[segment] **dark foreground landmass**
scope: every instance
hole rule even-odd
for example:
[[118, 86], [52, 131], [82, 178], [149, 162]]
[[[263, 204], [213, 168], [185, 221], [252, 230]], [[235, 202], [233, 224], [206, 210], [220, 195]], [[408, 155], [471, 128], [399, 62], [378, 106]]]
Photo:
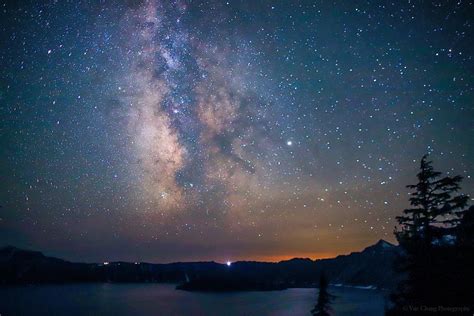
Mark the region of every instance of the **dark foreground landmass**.
[[328, 276], [332, 283], [359, 286], [373, 286], [379, 288], [391, 288], [397, 283], [398, 279], [392, 267], [399, 248], [385, 241], [381, 240], [374, 245], [366, 248], [362, 251], [336, 257], [332, 259], [313, 260], [309, 259], [293, 259], [276, 263], [245, 261], [234, 262], [231, 266], [214, 262], [191, 262], [163, 264], [118, 262], [102, 263], [76, 263], [45, 256], [40, 252], [19, 249], [11, 246], [0, 249], [0, 284], [63, 283], [82, 282], [171, 282], [180, 284], [177, 289], [193, 291], [237, 291], [260, 290], [279, 290], [294, 287], [312, 287], [316, 285], [322, 270]]

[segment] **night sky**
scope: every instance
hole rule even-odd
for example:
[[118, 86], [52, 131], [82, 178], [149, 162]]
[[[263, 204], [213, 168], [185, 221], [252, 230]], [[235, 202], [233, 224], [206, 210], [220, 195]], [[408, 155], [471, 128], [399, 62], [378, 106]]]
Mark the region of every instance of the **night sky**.
[[183, 260], [278, 260], [294, 257], [322, 258], [359, 250], [382, 238], [393, 242], [395, 219], [409, 203], [406, 185], [414, 182], [421, 155], [430, 152], [435, 168], [450, 175], [464, 175], [463, 193], [473, 195], [474, 127], [474, 72], [473, 3], [469, 1], [181, 1], [0, 1], [0, 246], [8, 244], [42, 251], [47, 254], [78, 261], [108, 261], [117, 260], [163, 262]]

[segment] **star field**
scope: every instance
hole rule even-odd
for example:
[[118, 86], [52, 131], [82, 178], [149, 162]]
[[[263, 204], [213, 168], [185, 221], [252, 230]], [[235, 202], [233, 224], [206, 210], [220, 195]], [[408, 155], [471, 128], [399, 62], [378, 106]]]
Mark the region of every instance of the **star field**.
[[473, 194], [473, 95], [474, 79], [472, 2], [365, 1], [347, 2], [305, 1], [284, 2], [272, 1], [143, 1], [37, 1], [0, 2], [0, 225], [0, 241], [82, 261], [143, 260], [162, 262], [181, 260], [234, 261], [240, 259], [276, 260], [298, 256], [320, 258], [357, 250], [381, 238], [393, 241], [395, 218], [409, 202], [406, 185], [414, 182], [421, 155], [429, 152], [438, 170], [464, 176], [463, 192]]

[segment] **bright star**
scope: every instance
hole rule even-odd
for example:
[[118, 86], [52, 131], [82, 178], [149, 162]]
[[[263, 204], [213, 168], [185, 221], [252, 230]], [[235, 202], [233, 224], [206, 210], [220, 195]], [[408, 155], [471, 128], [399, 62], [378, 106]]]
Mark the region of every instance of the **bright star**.
[[289, 146], [293, 146], [291, 145], [293, 144], [291, 140], [289, 140], [288, 142], [287, 140], [287, 145]]

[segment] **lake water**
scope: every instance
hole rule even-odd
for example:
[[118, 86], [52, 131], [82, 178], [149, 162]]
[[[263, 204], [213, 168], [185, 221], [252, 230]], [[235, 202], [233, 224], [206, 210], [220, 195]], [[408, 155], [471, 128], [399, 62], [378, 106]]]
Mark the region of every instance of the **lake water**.
[[[175, 285], [165, 284], [75, 284], [71, 285], [45, 285], [0, 287], [0, 316], [19, 315], [166, 315], [256, 315], [260, 316], [265, 315], [279, 316], [288, 315], [310, 315], [310, 311], [314, 305], [317, 295], [317, 289], [290, 289], [282, 291], [258, 292], [210, 293], [187, 292], [175, 290]], [[384, 293], [377, 291], [351, 288], [331, 287], [330, 292], [337, 297], [333, 304], [335, 315], [383, 315], [385, 302]]]

